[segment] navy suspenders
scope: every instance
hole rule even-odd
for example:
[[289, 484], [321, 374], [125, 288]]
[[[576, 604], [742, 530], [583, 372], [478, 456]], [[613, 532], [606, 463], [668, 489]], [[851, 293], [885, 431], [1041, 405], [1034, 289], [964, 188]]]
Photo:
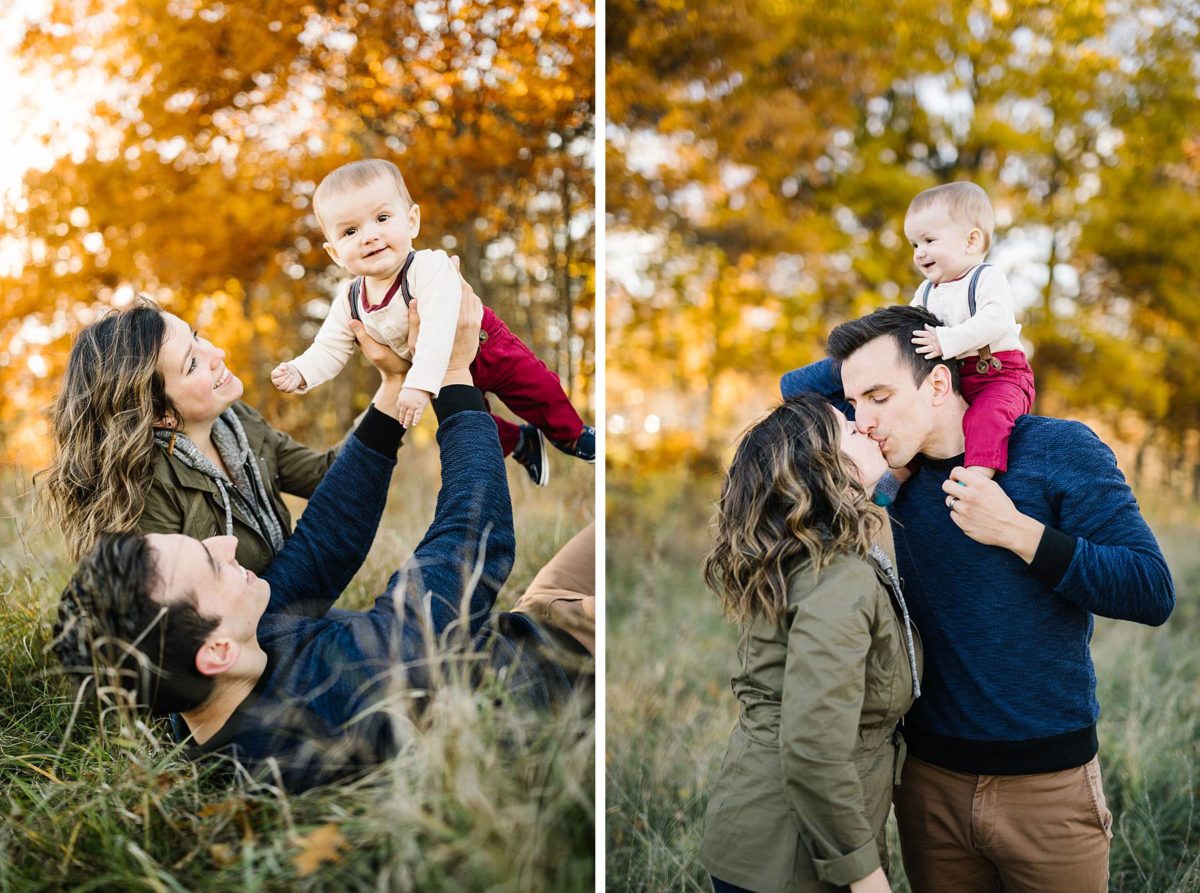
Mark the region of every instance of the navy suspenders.
[[[411, 250], [397, 276], [402, 296], [406, 306], [410, 305], [413, 298], [407, 282], [407, 274], [416, 254], [415, 250]], [[352, 318], [361, 321], [360, 302], [360, 297], [362, 290], [362, 277], [356, 277], [351, 283], [348, 296]]]
[[[989, 345], [984, 345], [979, 352], [979, 360], [976, 365], [976, 371], [980, 374], [985, 374], [989, 366], [997, 370], [1001, 369], [1003, 365], [1001, 361], [992, 355]], [[968, 283], [968, 300], [969, 314], [972, 318], [976, 312], [976, 294], [978, 281], [983, 271], [990, 264], [978, 264]], [[926, 280], [921, 295], [921, 305], [923, 309], [927, 309], [929, 295], [933, 287], [933, 282]]]

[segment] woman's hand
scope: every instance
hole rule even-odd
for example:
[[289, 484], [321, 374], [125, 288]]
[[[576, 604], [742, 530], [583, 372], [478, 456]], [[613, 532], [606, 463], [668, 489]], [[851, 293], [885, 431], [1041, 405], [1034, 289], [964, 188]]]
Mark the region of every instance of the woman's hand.
[[1020, 512], [999, 484], [983, 475], [960, 466], [954, 468], [942, 487], [947, 496], [945, 500], [952, 520], [969, 537], [983, 544], [999, 546], [1011, 550], [1028, 564], [1032, 562], [1045, 529], [1043, 524]]
[[891, 893], [891, 887], [882, 868], [878, 868], [867, 876], [857, 881], [851, 882], [849, 886], [852, 893]]

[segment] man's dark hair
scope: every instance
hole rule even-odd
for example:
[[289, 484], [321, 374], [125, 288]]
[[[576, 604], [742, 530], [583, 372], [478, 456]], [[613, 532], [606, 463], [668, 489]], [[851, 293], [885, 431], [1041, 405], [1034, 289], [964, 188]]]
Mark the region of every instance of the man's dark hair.
[[195, 656], [209, 634], [219, 625], [219, 619], [203, 617], [196, 609], [194, 595], [165, 605], [150, 597], [160, 580], [151, 546], [141, 533], [104, 534], [84, 557], [63, 592], [54, 629], [53, 651], [76, 687], [92, 682], [96, 692], [109, 698], [119, 694], [124, 705], [147, 707], [156, 715], [188, 711], [202, 704], [211, 692], [215, 681], [196, 670]]
[[936, 366], [943, 365], [949, 369], [953, 393], [961, 394], [958, 365], [957, 361], [936, 357], [928, 358], [917, 352], [912, 342], [913, 334], [927, 326], [941, 326], [942, 322], [927, 309], [904, 305], [895, 305], [879, 309], [863, 317], [840, 324], [832, 330], [827, 342], [827, 353], [839, 365], [869, 342], [881, 337], [890, 337], [895, 342], [901, 361], [909, 367], [916, 386], [920, 387]]

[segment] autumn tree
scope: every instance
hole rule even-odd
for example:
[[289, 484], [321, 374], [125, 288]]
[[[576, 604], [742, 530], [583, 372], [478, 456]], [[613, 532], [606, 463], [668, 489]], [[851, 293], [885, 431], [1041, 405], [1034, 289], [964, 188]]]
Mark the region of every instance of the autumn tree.
[[[704, 370], [676, 393], [660, 374], [661, 393], [684, 394], [681, 405], [708, 404], [701, 444], [765, 401], [780, 371], [815, 357], [830, 325], [883, 304], [908, 301], [918, 282], [902, 232], [903, 213], [915, 192], [941, 182], [970, 178], [988, 189], [998, 212], [993, 258], [1008, 270], [1018, 293], [1044, 409], [1100, 415], [1115, 425], [1133, 413], [1156, 428], [1169, 410], [1175, 419], [1196, 388], [1170, 367], [1169, 331], [1191, 319], [1169, 295], [1186, 287], [1189, 260], [1198, 256], [1183, 208], [1195, 206], [1196, 74], [1193, 61], [1197, 12], [1187, 4], [1128, 5], [1097, 2], [791, 4], [745, 0], [716, 12], [691, 2], [620, 2], [610, 5], [608, 200], [610, 231], [610, 381], [619, 381], [627, 365], [645, 379], [640, 348], [654, 313], [692, 315], [695, 308], [725, 306], [719, 343], [707, 334], [715, 323], [679, 331], [656, 358], [663, 365]], [[1161, 265], [1163, 247], [1121, 233], [1145, 228], [1165, 238], [1173, 215], [1178, 264]], [[649, 246], [638, 256], [620, 255], [621, 245]], [[685, 284], [673, 278], [690, 260], [693, 273]], [[738, 290], [730, 290], [728, 270], [737, 270]]]
[[305, 404], [281, 400], [266, 381], [273, 362], [299, 351], [316, 330], [339, 275], [326, 256], [310, 201], [315, 184], [334, 167], [355, 158], [381, 156], [397, 161], [423, 213], [418, 247], [443, 247], [460, 257], [464, 273], [483, 297], [585, 399], [594, 367], [593, 192], [594, 39], [590, 4], [573, 0], [360, 3], [275, 0], [246, 4], [190, 0], [55, 0], [47, 19], [30, 24], [21, 51], [27, 72], [99, 96], [92, 116], [46, 137], [64, 147], [50, 170], [29, 172], [19, 201], [5, 212], [5, 225], [25, 249], [20, 271], [0, 282], [0, 375], [24, 385], [0, 392], [0, 417], [13, 432], [51, 398], [73, 332], [101, 307], [138, 290], [201, 326], [234, 357], [253, 400], [297, 431], [332, 436], [355, 409], [350, 395], [366, 390], [368, 371], [349, 372]]

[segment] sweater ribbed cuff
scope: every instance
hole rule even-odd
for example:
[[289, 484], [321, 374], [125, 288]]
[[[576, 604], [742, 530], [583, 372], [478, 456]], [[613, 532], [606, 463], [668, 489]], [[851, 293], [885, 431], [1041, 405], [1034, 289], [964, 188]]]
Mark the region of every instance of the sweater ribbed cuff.
[[443, 387], [438, 396], [432, 399], [432, 404], [439, 423], [443, 422], [451, 416], [457, 413], [467, 411], [487, 411], [482, 392], [477, 388], [470, 385], [460, 384]]
[[373, 403], [368, 408], [361, 421], [354, 431], [354, 435], [367, 447], [386, 456], [395, 456], [400, 445], [406, 429], [395, 419], [378, 410]]
[[877, 505], [884, 507], [890, 506], [895, 500], [901, 486], [900, 481], [888, 470], [881, 478], [876, 485], [873, 494], [873, 502]]
[[1055, 588], [1061, 581], [1068, 569], [1074, 554], [1077, 538], [1046, 525], [1033, 559], [1030, 565], [1030, 569], [1034, 576], [1051, 588]]

